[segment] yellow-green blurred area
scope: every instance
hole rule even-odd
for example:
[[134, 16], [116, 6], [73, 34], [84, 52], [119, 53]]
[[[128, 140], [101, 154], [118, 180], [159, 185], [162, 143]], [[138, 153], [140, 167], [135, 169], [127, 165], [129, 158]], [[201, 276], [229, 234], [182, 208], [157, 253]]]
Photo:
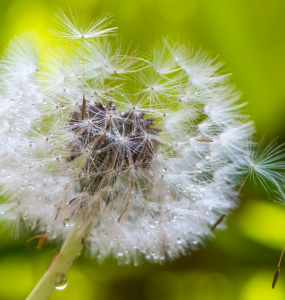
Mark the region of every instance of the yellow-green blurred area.
[[[31, 30], [39, 35], [40, 39], [51, 38], [46, 30], [53, 26], [53, 14], [59, 6], [66, 10], [68, 6], [75, 6], [79, 15], [85, 10], [93, 9], [94, 18], [104, 12], [109, 12], [114, 16], [115, 26], [119, 26], [119, 32], [135, 45], [139, 44], [141, 53], [146, 53], [156, 40], [164, 36], [201, 45], [226, 62], [226, 69], [233, 74], [232, 80], [244, 94], [243, 101], [249, 102], [246, 109], [256, 124], [259, 136], [266, 132], [268, 140], [279, 135], [279, 142], [285, 141], [285, 75], [285, 0], [262, 1], [252, 0], [90, 0], [0, 0], [0, 48], [2, 52], [9, 40], [18, 33]], [[69, 280], [67, 288], [53, 293], [51, 300], [169, 300], [280, 300], [285, 299], [285, 263], [275, 290], [271, 288], [272, 280], [285, 239], [285, 207], [270, 200], [265, 192], [259, 187], [254, 188], [249, 182], [244, 189], [240, 208], [227, 220], [228, 226], [226, 231], [217, 232], [216, 237], [192, 256], [182, 257], [173, 262], [169, 262], [162, 266], [150, 264], [146, 261], [140, 266], [120, 266], [111, 258], [102, 264], [81, 255], [67, 275]], [[20, 239], [12, 239], [7, 232], [0, 235], [0, 300], [20, 300], [26, 297], [45, 271], [53, 255], [58, 248], [54, 245], [45, 245], [41, 251], [35, 250], [36, 242], [26, 243], [32, 234], [23, 233]]]

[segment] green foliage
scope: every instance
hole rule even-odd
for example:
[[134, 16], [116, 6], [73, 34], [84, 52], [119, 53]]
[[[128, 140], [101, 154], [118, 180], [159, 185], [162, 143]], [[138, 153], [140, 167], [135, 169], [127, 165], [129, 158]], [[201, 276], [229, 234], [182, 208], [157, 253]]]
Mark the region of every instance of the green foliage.
[[[263, 299], [280, 300], [285, 298], [285, 276], [281, 275], [275, 290], [271, 290], [271, 282], [285, 238], [282, 223], [285, 218], [285, 211], [283, 207], [266, 199], [266, 195], [260, 194], [261, 200], [251, 200], [252, 191], [246, 190], [241, 209], [234, 215], [229, 217], [229, 227], [226, 232], [219, 232], [216, 239], [209, 243], [206, 249], [163, 266], [153, 266], [146, 263], [139, 267], [125, 266], [118, 267], [112, 259], [101, 265], [82, 256], [68, 274], [69, 284], [65, 291], [55, 291], [50, 300], [91, 300], [95, 299], [106, 300], [182, 300], [186, 299], [197, 300], [240, 300]], [[232, 0], [174, 0], [90, 0], [86, 1], [70, 0], [69, 5], [76, 6], [79, 15], [91, 7], [95, 17], [104, 12], [109, 12], [115, 17], [115, 26], [135, 45], [139, 44], [141, 53], [145, 53], [158, 37], [167, 36], [174, 39], [189, 40], [196, 44], [201, 45], [219, 55], [226, 62], [226, 66], [234, 75], [233, 80], [244, 93], [244, 100], [250, 102], [246, 108], [256, 123], [259, 133], [268, 132], [268, 138], [278, 136], [285, 140], [284, 126], [285, 92], [284, 85], [285, 51], [284, 22], [285, 0], [262, 1]], [[55, 251], [55, 246], [45, 245], [41, 253], [35, 250], [36, 242], [26, 245], [25, 240], [15, 241], [8, 237], [7, 233], [0, 233], [0, 300], [20, 300], [26, 297], [42, 275]], [[0, 49], [3, 51], [9, 40], [16, 34], [28, 30], [39, 33], [39, 39], [51, 38], [46, 29], [53, 25], [52, 16], [58, 5], [67, 10], [66, 0], [0, 0]]]

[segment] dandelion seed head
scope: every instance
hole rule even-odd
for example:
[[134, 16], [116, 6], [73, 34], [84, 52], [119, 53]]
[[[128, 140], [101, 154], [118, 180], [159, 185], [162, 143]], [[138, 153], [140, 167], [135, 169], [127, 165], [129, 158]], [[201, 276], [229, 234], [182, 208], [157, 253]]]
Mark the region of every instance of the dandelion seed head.
[[211, 227], [222, 213], [237, 206], [231, 199], [237, 198], [237, 188], [242, 182], [242, 175], [250, 172], [258, 175], [265, 186], [267, 181], [280, 186], [281, 177], [277, 171], [282, 168], [277, 164], [285, 155], [273, 142], [261, 152], [256, 150], [253, 140], [254, 125], [241, 110], [244, 104], [237, 104], [240, 96], [229, 82], [228, 76], [220, 72], [221, 64], [204, 51], [192, 49], [166, 39], [153, 50], [149, 60], [140, 57], [137, 48], [124, 50], [123, 41], [115, 37], [101, 37], [113, 32], [114, 28], [108, 28], [110, 16], [106, 15], [97, 21], [80, 25], [75, 14], [69, 19], [61, 10], [56, 16], [60, 31], [53, 31], [58, 37], [70, 40], [79, 39], [79, 46], [39, 51], [29, 35], [23, 35], [12, 41], [1, 62], [0, 98], [2, 105], [0, 125], [0, 182], [5, 202], [0, 204], [0, 218], [9, 219], [9, 223], [23, 219], [29, 229], [40, 234], [50, 234], [49, 240], [60, 241], [66, 237], [78, 219], [82, 221], [81, 226], [92, 223], [92, 229], [85, 246], [92, 255], [102, 260], [111, 254], [122, 263], [139, 262], [142, 257], [150, 261], [160, 263], [191, 251], [204, 244], [207, 237], [212, 235]]

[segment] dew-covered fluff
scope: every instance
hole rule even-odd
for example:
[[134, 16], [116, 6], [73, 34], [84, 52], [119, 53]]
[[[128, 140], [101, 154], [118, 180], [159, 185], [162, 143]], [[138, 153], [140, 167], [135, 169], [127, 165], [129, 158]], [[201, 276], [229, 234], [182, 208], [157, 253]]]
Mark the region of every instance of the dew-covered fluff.
[[53, 31], [64, 42], [57, 42], [57, 46], [40, 47], [30, 34], [19, 35], [11, 42], [1, 60], [0, 102], [0, 181], [2, 197], [0, 208], [0, 217], [16, 228], [25, 224], [35, 234], [49, 234], [49, 240], [62, 242], [79, 219], [82, 227], [92, 222], [92, 230], [85, 244], [88, 251], [100, 260], [110, 255], [116, 257], [120, 263], [138, 263], [141, 258], [156, 262], [162, 262], [194, 250], [212, 235], [211, 227], [221, 215], [237, 206], [238, 193], [252, 155], [253, 123], [242, 112], [244, 105], [239, 102], [240, 94], [229, 82], [229, 76], [220, 70], [222, 64], [205, 51], [174, 43], [166, 39], [156, 45], [149, 55], [140, 56], [138, 48], [130, 46], [125, 47], [126, 42], [114, 34], [115, 28], [107, 28], [109, 16], [105, 15], [85, 28], [69, 20], [63, 13], [57, 15], [58, 29]]

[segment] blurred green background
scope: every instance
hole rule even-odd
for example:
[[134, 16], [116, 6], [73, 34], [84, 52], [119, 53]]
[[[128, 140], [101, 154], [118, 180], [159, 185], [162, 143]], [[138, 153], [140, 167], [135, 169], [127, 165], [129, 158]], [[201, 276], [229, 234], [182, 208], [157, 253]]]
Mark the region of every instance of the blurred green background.
[[[120, 33], [140, 46], [141, 52], [146, 52], [157, 39], [165, 35], [177, 39], [188, 40], [209, 50], [226, 62], [226, 69], [233, 74], [232, 80], [244, 94], [243, 100], [248, 102], [247, 111], [255, 122], [260, 137], [266, 131], [268, 140], [279, 135], [279, 142], [285, 141], [285, 86], [284, 82], [285, 58], [285, 0], [262, 1], [252, 0], [83, 0], [6, 0], [0, 0], [0, 47], [1, 53], [10, 39], [16, 34], [28, 30], [38, 33], [43, 39], [49, 37], [46, 29], [53, 26], [53, 14], [59, 6], [66, 10], [68, 5], [76, 7], [80, 15], [85, 8], [94, 8], [94, 18], [104, 11], [112, 13]], [[243, 192], [241, 208], [228, 218], [228, 230], [216, 233], [216, 239], [208, 242], [207, 247], [188, 257], [183, 257], [162, 266], [152, 265], [146, 262], [140, 266], [117, 266], [117, 262], [111, 259], [100, 265], [94, 260], [81, 256], [68, 274], [69, 282], [68, 287], [62, 291], [55, 291], [50, 300], [129, 300], [250, 300], [278, 300], [285, 299], [285, 266], [275, 290], [271, 289], [272, 278], [285, 240], [285, 207], [268, 199], [267, 194], [248, 183]], [[36, 242], [26, 245], [26, 240], [31, 236], [27, 233], [17, 240], [12, 239], [7, 232], [0, 235], [0, 300], [22, 300], [27, 296], [44, 272], [53, 254], [57, 249], [52, 245], [45, 245], [42, 251], [35, 250]]]

